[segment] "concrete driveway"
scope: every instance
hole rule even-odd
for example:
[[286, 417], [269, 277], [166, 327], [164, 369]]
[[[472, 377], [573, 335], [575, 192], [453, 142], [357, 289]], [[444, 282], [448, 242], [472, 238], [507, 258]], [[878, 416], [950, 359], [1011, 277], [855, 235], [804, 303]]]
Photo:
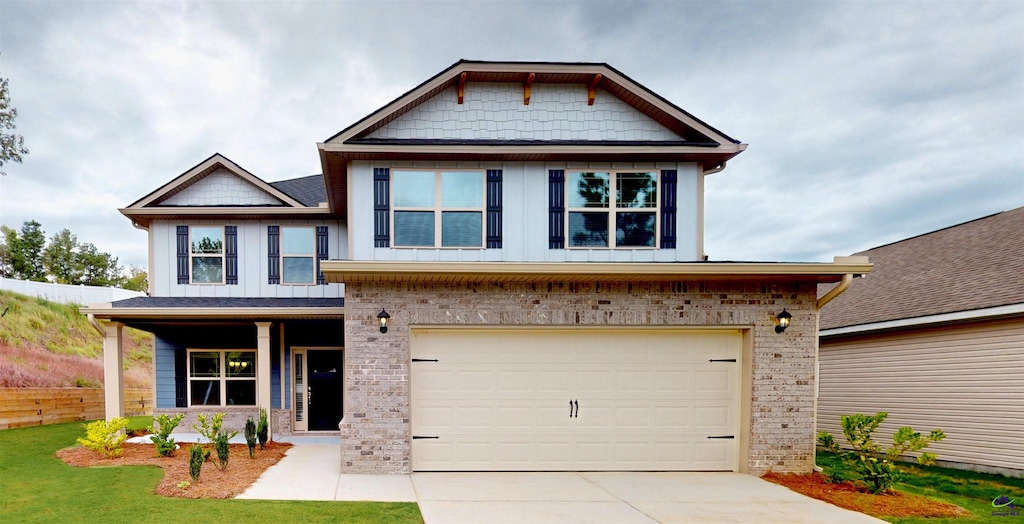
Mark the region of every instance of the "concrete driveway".
[[579, 523], [597, 524], [743, 522], [799, 524], [804, 523], [877, 523], [882, 521], [807, 497], [750, 475], [731, 473], [420, 473], [409, 475], [354, 475], [341, 473], [338, 445], [297, 443], [280, 462], [270, 468], [239, 498], [285, 500], [392, 501], [417, 502], [426, 524]]

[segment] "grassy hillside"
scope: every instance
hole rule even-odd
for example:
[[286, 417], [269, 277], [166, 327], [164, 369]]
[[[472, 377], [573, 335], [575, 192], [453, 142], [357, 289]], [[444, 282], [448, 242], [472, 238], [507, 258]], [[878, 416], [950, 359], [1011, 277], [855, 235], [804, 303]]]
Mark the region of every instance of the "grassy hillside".
[[[0, 290], [0, 312], [5, 312], [0, 319], [0, 387], [102, 387], [103, 368], [102, 361], [103, 338], [74, 305], [61, 304]], [[152, 361], [153, 349], [152, 334], [126, 328], [124, 349], [125, 359], [125, 385], [129, 387], [150, 387], [152, 380]]]

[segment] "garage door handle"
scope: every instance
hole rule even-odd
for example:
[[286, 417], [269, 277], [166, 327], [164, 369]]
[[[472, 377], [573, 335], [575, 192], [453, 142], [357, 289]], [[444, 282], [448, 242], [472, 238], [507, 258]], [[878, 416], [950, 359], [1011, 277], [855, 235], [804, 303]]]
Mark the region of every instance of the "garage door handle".
[[734, 363], [738, 361], [735, 359], [710, 359], [709, 362], [729, 362]]
[[736, 437], [733, 435], [729, 435], [725, 436], [708, 436], [707, 439], [733, 439]]
[[[570, 418], [578, 418], [578, 401], [569, 400], [570, 412]], [[574, 412], [574, 408], [575, 410], [575, 415]]]

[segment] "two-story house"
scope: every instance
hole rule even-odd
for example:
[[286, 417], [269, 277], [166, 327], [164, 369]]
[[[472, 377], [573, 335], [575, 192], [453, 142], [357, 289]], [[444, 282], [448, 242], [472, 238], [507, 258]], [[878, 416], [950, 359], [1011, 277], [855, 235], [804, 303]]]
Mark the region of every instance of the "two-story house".
[[[818, 309], [870, 266], [864, 258], [837, 259], [834, 263], [708, 262], [703, 249], [704, 177], [718, 172], [746, 147], [605, 64], [460, 61], [318, 145], [323, 175], [268, 184], [218, 154], [121, 211], [149, 234], [152, 296], [89, 307], [85, 312], [106, 323], [107, 417], [120, 413], [121, 325], [156, 333], [157, 412], [225, 411], [243, 419], [262, 406], [273, 412], [273, 431], [279, 435], [327, 430], [339, 435], [342, 471], [399, 473], [445, 470], [642, 470], [809, 471], [813, 464]], [[817, 284], [838, 282], [837, 289], [818, 300]]]

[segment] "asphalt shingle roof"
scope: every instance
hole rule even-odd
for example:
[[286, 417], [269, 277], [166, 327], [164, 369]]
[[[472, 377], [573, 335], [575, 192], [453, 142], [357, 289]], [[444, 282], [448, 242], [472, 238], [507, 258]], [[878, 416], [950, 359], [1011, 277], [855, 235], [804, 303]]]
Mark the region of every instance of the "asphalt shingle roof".
[[270, 182], [270, 185], [297, 200], [304, 205], [310, 207], [317, 207], [322, 202], [327, 202], [327, 195], [322, 175], [313, 175], [304, 177], [274, 182]]
[[1024, 207], [1022, 207], [858, 253], [868, 256], [875, 268], [866, 277], [854, 279], [850, 288], [822, 309], [820, 317], [821, 330], [1024, 303]]
[[229, 298], [207, 297], [135, 297], [110, 303], [113, 308], [271, 308], [275, 309], [301, 307], [344, 307], [344, 298]]

